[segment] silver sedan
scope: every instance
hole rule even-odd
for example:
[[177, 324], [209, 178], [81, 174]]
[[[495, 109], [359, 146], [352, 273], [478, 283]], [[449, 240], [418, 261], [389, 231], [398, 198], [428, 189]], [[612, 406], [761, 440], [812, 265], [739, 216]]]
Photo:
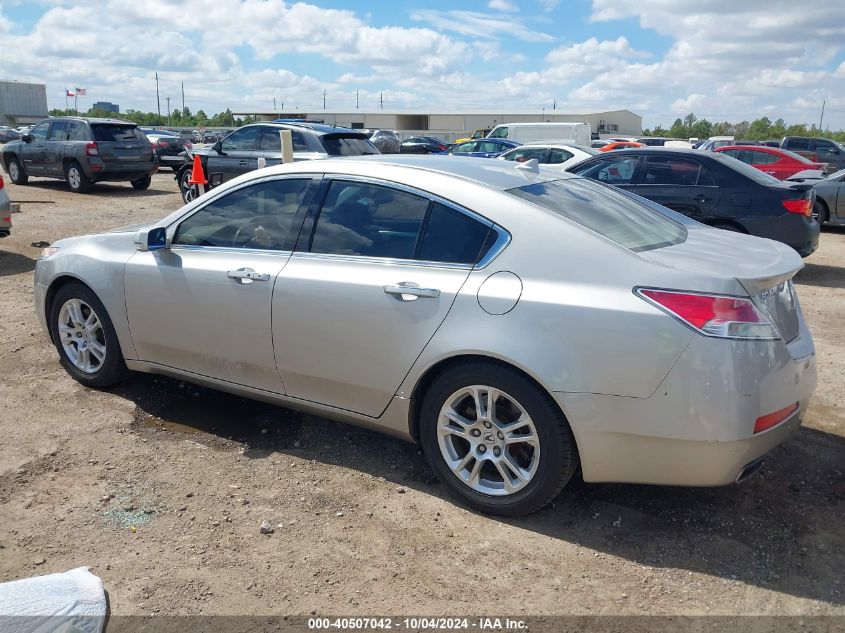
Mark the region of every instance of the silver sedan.
[[159, 222], [60, 241], [45, 250], [35, 269], [35, 308], [66, 369], [78, 382], [93, 387], [109, 386], [136, 371], [163, 374], [375, 429], [419, 443], [444, 485], [467, 504], [491, 513], [519, 516], [552, 501], [580, 468], [584, 480], [706, 486], [742, 481], [759, 466], [761, 458], [798, 428], [816, 382], [815, 350], [791, 281], [803, 262], [792, 250], [776, 242], [706, 227], [653, 203], [598, 183], [525, 163], [444, 157], [385, 156], [297, 163], [250, 172], [204, 195]]
[[812, 214], [820, 224], [828, 223], [834, 225], [845, 225], [845, 170], [840, 170], [817, 182], [814, 187], [816, 195], [816, 199]]

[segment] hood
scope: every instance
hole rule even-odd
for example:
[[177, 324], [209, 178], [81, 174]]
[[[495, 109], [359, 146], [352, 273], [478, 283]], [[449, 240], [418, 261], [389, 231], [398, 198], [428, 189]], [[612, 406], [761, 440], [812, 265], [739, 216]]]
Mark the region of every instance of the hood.
[[154, 225], [158, 222], [157, 220], [148, 222], [134, 224], [112, 229], [106, 232], [109, 233], [119, 233], [134, 232]]

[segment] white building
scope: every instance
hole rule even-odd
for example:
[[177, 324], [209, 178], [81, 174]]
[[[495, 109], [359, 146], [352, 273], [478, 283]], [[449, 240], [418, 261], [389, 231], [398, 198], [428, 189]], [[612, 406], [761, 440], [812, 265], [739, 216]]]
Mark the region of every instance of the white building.
[[7, 80], [0, 82], [0, 125], [15, 127], [36, 122], [47, 117], [48, 111], [47, 107], [46, 88], [44, 84], [27, 83]]
[[415, 134], [429, 134], [450, 141], [479, 129], [490, 129], [501, 123], [518, 122], [585, 122], [591, 125], [592, 132], [604, 135], [638, 136], [642, 134], [642, 117], [628, 110], [620, 110], [591, 113], [567, 113], [559, 110], [531, 111], [466, 111], [439, 112], [366, 110], [343, 111], [323, 110], [304, 112], [234, 112], [235, 117], [251, 116], [258, 120], [266, 121], [278, 118], [303, 118], [356, 129], [384, 129], [397, 130], [403, 138]]

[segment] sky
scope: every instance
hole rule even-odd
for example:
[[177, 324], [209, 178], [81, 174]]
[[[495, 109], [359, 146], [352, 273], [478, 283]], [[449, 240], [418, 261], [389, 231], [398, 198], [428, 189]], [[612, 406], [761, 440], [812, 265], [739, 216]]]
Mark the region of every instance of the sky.
[[64, 88], [86, 87], [80, 110], [99, 100], [118, 103], [122, 110], [156, 111], [155, 72], [159, 75], [162, 112], [170, 95], [172, 108], [181, 107], [181, 83], [185, 84], [185, 105], [193, 111], [275, 111], [312, 111], [322, 109], [324, 90], [328, 110], [353, 110], [357, 101], [361, 110], [377, 110], [381, 95], [385, 110], [557, 109], [572, 113], [627, 109], [642, 115], [644, 127], [667, 126], [689, 112], [712, 121], [784, 118], [787, 123], [817, 123], [825, 101], [824, 128], [845, 129], [845, 2], [796, 2], [792, 0], [397, 0], [386, 2], [315, 0], [291, 3], [280, 0], [0, 0], [0, 78], [47, 83], [49, 108], [65, 106]]

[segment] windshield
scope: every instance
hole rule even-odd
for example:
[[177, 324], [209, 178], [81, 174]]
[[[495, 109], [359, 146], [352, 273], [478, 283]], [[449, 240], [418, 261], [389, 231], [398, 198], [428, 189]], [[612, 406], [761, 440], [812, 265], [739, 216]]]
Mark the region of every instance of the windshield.
[[322, 136], [321, 141], [328, 154], [332, 156], [355, 156], [375, 154], [380, 153], [370, 140], [362, 135], [351, 135], [347, 136], [339, 134], [331, 134]]
[[586, 179], [567, 179], [534, 184], [507, 190], [511, 194], [538, 205], [599, 234], [624, 247], [636, 252], [651, 250], [680, 243], [686, 240], [686, 230], [683, 225], [641, 203], [636, 197], [624, 195], [612, 187]]

